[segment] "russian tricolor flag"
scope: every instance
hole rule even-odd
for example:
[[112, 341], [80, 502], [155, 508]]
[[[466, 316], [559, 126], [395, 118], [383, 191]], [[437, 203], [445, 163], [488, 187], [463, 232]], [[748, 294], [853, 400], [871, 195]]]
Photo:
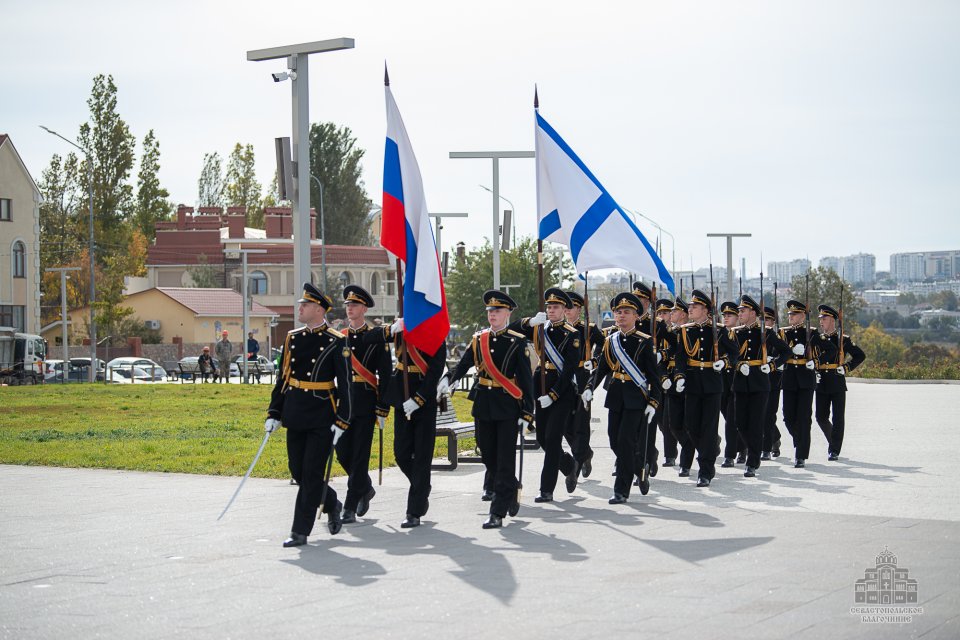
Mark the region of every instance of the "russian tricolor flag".
[[424, 194], [421, 174], [401, 116], [387, 81], [385, 88], [386, 97], [387, 131], [384, 164], [384, 178], [380, 244], [404, 262], [403, 307], [405, 340], [427, 354], [434, 354], [447, 337], [450, 327], [440, 264]]

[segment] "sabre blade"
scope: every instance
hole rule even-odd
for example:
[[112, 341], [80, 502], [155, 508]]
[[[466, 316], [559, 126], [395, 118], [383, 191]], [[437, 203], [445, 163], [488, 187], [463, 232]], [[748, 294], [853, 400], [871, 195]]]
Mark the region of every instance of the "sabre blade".
[[250, 474], [251, 474], [264, 449], [271, 434], [271, 432], [266, 432], [263, 440], [257, 452], [246, 473], [242, 479], [239, 485], [223, 510], [217, 519], [219, 521], [224, 515], [230, 507], [236, 498]]

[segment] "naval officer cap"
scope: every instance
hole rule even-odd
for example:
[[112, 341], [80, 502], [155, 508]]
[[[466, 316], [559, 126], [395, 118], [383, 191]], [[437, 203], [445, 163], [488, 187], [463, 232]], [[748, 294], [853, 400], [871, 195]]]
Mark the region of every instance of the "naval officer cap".
[[517, 305], [513, 299], [507, 294], [498, 290], [488, 290], [483, 294], [482, 298], [487, 311], [495, 309], [505, 308], [511, 311], [515, 309]]
[[303, 285], [303, 292], [298, 302], [299, 303], [311, 302], [319, 305], [328, 311], [332, 306], [332, 302], [330, 298], [321, 292], [310, 282], [305, 282]]
[[787, 301], [786, 308], [788, 312], [795, 313], [807, 313], [807, 308], [804, 303], [797, 300], [792, 299]]
[[748, 295], [742, 295], [740, 301], [738, 309], [750, 309], [756, 312], [758, 315], [761, 314], [761, 307], [753, 298]]
[[610, 306], [612, 310], [617, 310], [625, 308], [629, 308], [634, 310], [640, 314], [642, 307], [641, 299], [636, 295], [630, 292], [618, 293], [611, 301]]
[[690, 304], [700, 304], [706, 307], [708, 313], [712, 307], [712, 303], [710, 297], [702, 291], [698, 289], [694, 289], [691, 296]]
[[556, 287], [551, 287], [544, 292], [544, 302], [547, 304], [558, 304], [562, 305], [566, 308], [573, 308], [573, 303], [567, 293], [561, 289]]
[[839, 318], [839, 313], [833, 308], [825, 304], [818, 305], [818, 315], [822, 317], [825, 316], [829, 316], [835, 318]]
[[343, 291], [343, 298], [345, 303], [355, 303], [364, 305], [369, 308], [374, 307], [374, 301], [369, 292], [357, 285], [347, 285]]
[[652, 300], [652, 292], [650, 288], [642, 282], [633, 282], [632, 289], [632, 293], [639, 298], [648, 300]]

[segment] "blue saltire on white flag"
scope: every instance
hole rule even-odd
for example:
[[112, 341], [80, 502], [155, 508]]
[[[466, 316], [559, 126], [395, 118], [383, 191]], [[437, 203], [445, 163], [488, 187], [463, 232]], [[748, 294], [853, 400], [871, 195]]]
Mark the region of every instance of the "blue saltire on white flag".
[[568, 245], [578, 274], [604, 268], [620, 268], [661, 283], [674, 293], [674, 280], [654, 249], [633, 221], [622, 209], [569, 146], [539, 113], [536, 112], [535, 134], [537, 177], [538, 235], [541, 240]]

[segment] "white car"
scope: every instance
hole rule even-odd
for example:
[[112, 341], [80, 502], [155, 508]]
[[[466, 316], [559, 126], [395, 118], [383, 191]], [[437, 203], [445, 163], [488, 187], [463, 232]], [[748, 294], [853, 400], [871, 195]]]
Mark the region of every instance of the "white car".
[[[274, 373], [275, 369], [274, 363], [262, 355], [258, 355], [256, 362], [261, 373], [267, 375]], [[240, 354], [232, 357], [230, 365], [230, 376], [242, 376], [242, 365]], [[254, 361], [251, 360], [247, 362], [248, 372], [253, 372], [253, 367]]]
[[107, 381], [111, 383], [149, 383], [154, 381], [149, 373], [138, 367], [133, 367], [124, 366], [118, 367], [111, 370], [108, 369], [108, 377]]
[[120, 357], [109, 361], [106, 366], [107, 370], [106, 374], [108, 381], [111, 376], [111, 372], [116, 378], [116, 372], [123, 369], [129, 369], [132, 367], [137, 367], [148, 374], [148, 381], [163, 381], [166, 377], [166, 373], [164, 367], [152, 360], [140, 357]]

